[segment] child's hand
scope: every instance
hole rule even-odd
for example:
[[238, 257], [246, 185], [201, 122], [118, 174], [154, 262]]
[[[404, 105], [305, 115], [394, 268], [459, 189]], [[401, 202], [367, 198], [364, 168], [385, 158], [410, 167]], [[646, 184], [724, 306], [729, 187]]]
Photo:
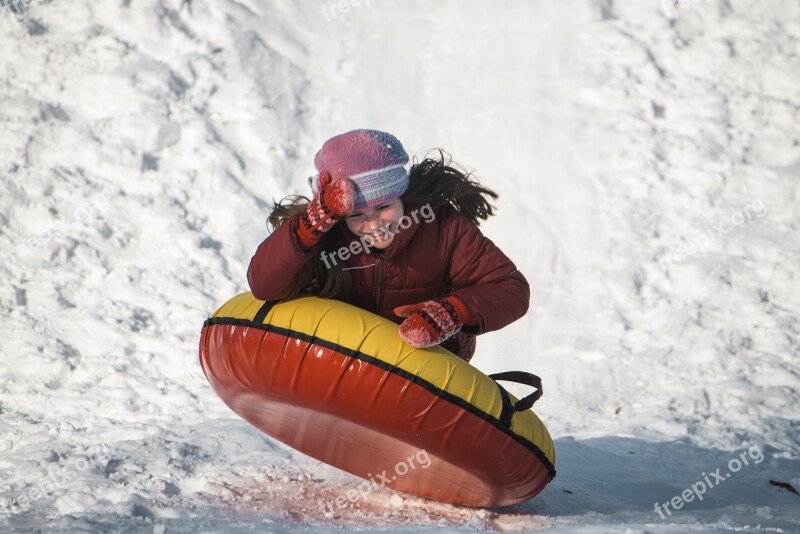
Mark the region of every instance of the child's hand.
[[337, 220], [346, 215], [354, 209], [356, 194], [353, 183], [350, 179], [340, 179], [333, 181], [329, 173], [324, 172], [320, 174], [319, 185], [319, 190], [315, 198], [322, 196], [323, 203], [329, 210], [332, 218]]
[[324, 233], [330, 230], [340, 218], [352, 211], [355, 203], [356, 195], [353, 184], [350, 179], [341, 179], [333, 181], [329, 173], [324, 172], [319, 177], [319, 190], [301, 215], [297, 230], [297, 235], [301, 245], [308, 250], [318, 243]]
[[461, 301], [454, 297], [447, 297], [439, 301], [432, 300], [416, 304], [398, 307], [393, 310], [396, 315], [407, 318], [399, 325], [399, 335], [409, 345], [416, 348], [425, 348], [440, 344], [461, 330], [465, 318], [469, 316], [469, 312]]

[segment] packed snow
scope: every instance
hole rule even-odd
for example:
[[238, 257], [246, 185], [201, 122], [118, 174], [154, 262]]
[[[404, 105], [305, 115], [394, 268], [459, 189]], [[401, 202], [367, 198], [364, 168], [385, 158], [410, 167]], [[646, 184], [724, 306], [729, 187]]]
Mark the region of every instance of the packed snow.
[[[0, 342], [0, 530], [92, 532], [389, 531], [700, 532], [800, 532], [800, 459], [800, 1], [792, 0], [359, 1], [175, 0], [2, 0], [0, 10], [0, 275], [0, 303], [6, 331]], [[291, 450], [241, 421], [217, 398], [199, 367], [197, 349], [201, 324], [223, 301], [248, 289], [245, 274], [250, 258], [267, 233], [265, 220], [273, 200], [307, 190], [314, 154], [325, 139], [356, 127], [391, 131], [418, 160], [439, 146], [500, 195], [497, 216], [481, 227], [523, 271], [532, 286], [531, 310], [521, 321], [480, 338], [473, 364], [486, 373], [521, 369], [543, 377], [545, 394], [534, 408], [555, 438], [558, 476], [538, 497], [516, 506], [483, 510], [441, 504], [382, 489], [336, 510], [330, 504], [361, 480]]]

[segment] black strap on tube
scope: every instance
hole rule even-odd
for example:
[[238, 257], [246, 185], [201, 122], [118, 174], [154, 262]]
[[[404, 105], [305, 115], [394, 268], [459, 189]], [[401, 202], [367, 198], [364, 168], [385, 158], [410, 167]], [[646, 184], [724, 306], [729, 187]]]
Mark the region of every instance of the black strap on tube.
[[518, 383], [536, 388], [536, 391], [512, 404], [509, 393], [498, 383], [498, 387], [502, 397], [503, 407], [499, 422], [510, 429], [514, 413], [524, 411], [531, 408], [536, 401], [542, 396], [543, 392], [541, 378], [530, 373], [519, 371], [510, 371], [488, 375], [496, 382], [500, 380]]
[[255, 315], [252, 322], [259, 323], [263, 323], [263, 322], [267, 315], [274, 305], [275, 305], [280, 301], [275, 300], [271, 301], [265, 301], [264, 303]]

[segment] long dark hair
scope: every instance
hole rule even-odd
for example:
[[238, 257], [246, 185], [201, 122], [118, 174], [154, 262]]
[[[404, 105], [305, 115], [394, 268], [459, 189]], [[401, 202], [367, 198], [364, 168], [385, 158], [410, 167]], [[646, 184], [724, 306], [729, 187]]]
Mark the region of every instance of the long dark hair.
[[[401, 197], [406, 212], [429, 204], [433, 210], [449, 204], [476, 225], [494, 215], [496, 209], [489, 201], [499, 198], [495, 192], [481, 185], [472, 177], [472, 173], [464, 171], [443, 149], [438, 149], [439, 159], [427, 157], [419, 163], [414, 162], [409, 172], [409, 187]], [[344, 271], [342, 261], [330, 268], [326, 267], [318, 254], [313, 260], [314, 285], [313, 292], [324, 298], [340, 298], [349, 294], [352, 288], [352, 279], [348, 271]], [[292, 217], [304, 211], [310, 199], [301, 195], [290, 195], [275, 203], [267, 221], [271, 232]], [[329, 230], [320, 241], [320, 250], [331, 254], [335, 247], [333, 232]], [[304, 288], [299, 287], [299, 281], [296, 277], [290, 298], [297, 296]]]

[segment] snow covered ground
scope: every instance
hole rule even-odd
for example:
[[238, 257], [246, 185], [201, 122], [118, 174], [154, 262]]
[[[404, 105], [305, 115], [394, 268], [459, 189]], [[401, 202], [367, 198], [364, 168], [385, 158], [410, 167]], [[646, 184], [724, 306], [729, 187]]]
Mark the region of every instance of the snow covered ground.
[[[195, 532], [359, 530], [425, 531], [682, 532], [800, 532], [800, 497], [768, 481], [800, 486], [800, 3], [796, 0], [632, 0], [442, 1], [90, 0], [20, 0], [0, 11], [0, 303], [5, 329], [0, 346], [0, 530]], [[556, 439], [558, 476], [539, 497], [517, 506], [490, 510], [464, 509], [380, 491], [343, 512], [326, 515], [325, 506], [359, 481], [292, 451], [240, 421], [215, 397], [197, 362], [197, 341], [203, 320], [233, 294], [246, 290], [245, 267], [266, 232], [265, 221], [272, 199], [304, 190], [314, 153], [329, 136], [358, 127], [386, 129], [419, 157], [440, 146], [501, 194], [498, 215], [483, 228], [532, 282], [532, 308], [524, 320], [481, 338], [474, 364], [486, 372], [521, 369], [542, 375], [546, 393], [535, 408]], [[702, 502], [689, 490], [707, 486]], [[653, 508], [671, 500], [668, 514]]]

